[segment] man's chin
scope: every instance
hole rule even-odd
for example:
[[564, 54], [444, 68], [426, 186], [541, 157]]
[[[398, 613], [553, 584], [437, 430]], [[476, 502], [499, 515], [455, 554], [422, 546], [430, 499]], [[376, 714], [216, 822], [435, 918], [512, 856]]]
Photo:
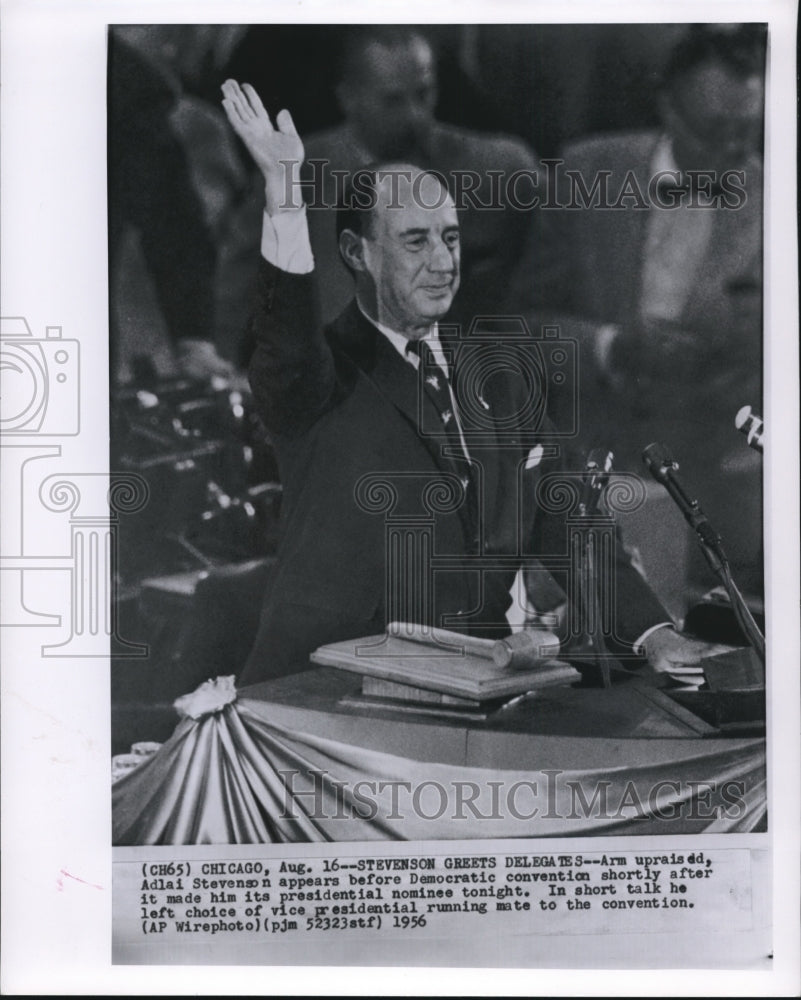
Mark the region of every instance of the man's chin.
[[453, 294], [434, 298], [429, 298], [420, 311], [431, 321], [436, 321], [444, 317], [449, 311], [453, 301]]

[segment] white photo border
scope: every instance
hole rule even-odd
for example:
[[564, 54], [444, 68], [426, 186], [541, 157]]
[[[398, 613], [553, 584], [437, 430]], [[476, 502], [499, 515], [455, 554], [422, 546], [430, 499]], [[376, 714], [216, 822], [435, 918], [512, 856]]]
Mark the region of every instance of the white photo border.
[[[773, 658], [768, 712], [770, 832], [773, 853], [775, 969], [771, 972], [407, 969], [386, 973], [377, 968], [124, 967], [111, 965], [110, 698], [108, 662], [103, 658], [45, 659], [35, 629], [2, 630], [3, 860], [3, 992], [31, 994], [249, 994], [696, 995], [796, 995], [799, 987], [799, 733], [798, 320], [796, 220], [795, 6], [790, 0], [627, 3], [587, 0], [571, 3], [439, 3], [433, 6], [407, 0], [375, 6], [352, 2], [337, 5], [337, 21], [481, 22], [506, 21], [523, 23], [765, 21], [770, 25], [767, 131], [765, 421], [770, 430], [765, 496], [767, 639]], [[106, 26], [110, 23], [186, 23], [331, 22], [332, 9], [321, 0], [292, 4], [237, 2], [78, 2], [74, 0], [4, 0], [2, 12], [2, 173], [2, 314], [24, 316], [37, 337], [52, 325], [81, 342], [80, 435], [58, 439], [64, 471], [86, 468], [107, 475], [108, 327], [106, 193]], [[64, 580], [57, 575], [53, 585], [61, 601]]]

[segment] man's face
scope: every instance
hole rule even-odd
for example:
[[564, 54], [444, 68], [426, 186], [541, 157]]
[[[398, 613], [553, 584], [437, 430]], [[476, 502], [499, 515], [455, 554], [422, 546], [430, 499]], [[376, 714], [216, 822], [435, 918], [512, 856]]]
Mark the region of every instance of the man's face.
[[665, 123], [673, 139], [674, 155], [678, 166], [683, 170], [715, 171], [719, 174], [731, 169], [740, 169], [760, 150], [764, 94], [762, 78], [758, 74], [741, 79], [719, 62], [712, 61], [695, 68], [675, 82], [663, 105]]
[[355, 128], [361, 140], [376, 160], [416, 159], [425, 148], [426, 137], [431, 124], [436, 100], [436, 81], [433, 55], [428, 44], [422, 38], [413, 38], [409, 42], [390, 46], [371, 41], [365, 48], [354, 78], [344, 83], [340, 89], [340, 98], [347, 118]]
[[388, 181], [379, 184], [377, 205], [373, 217], [370, 235], [364, 238], [364, 266], [370, 277], [375, 301], [368, 304], [379, 322], [412, 338], [419, 337], [448, 311], [459, 286], [460, 245], [457, 214], [451, 197], [434, 176], [415, 173], [411, 181], [396, 177], [393, 191]]

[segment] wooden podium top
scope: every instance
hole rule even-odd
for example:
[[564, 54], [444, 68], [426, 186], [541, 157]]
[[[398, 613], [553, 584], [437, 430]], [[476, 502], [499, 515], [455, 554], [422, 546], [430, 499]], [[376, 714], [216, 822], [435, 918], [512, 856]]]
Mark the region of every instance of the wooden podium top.
[[239, 698], [269, 703], [276, 722], [294, 729], [364, 747], [449, 763], [488, 767], [618, 767], [645, 766], [709, 751], [712, 743], [733, 752], [743, 745], [756, 742], [728, 737], [677, 703], [642, 677], [627, 678], [610, 688], [568, 687], [543, 688], [482, 720], [416, 718], [390, 709], [362, 709], [346, 702], [361, 691], [361, 676], [330, 668], [318, 668], [290, 675], [239, 690]]

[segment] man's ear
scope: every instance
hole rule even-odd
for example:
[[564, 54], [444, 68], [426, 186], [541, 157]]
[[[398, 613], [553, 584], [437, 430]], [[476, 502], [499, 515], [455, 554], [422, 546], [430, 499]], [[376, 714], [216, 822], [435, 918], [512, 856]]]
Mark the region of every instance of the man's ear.
[[361, 237], [349, 229], [344, 229], [341, 233], [339, 239], [339, 247], [340, 253], [345, 263], [352, 271], [363, 272], [366, 270], [366, 266], [364, 252], [364, 243]]

